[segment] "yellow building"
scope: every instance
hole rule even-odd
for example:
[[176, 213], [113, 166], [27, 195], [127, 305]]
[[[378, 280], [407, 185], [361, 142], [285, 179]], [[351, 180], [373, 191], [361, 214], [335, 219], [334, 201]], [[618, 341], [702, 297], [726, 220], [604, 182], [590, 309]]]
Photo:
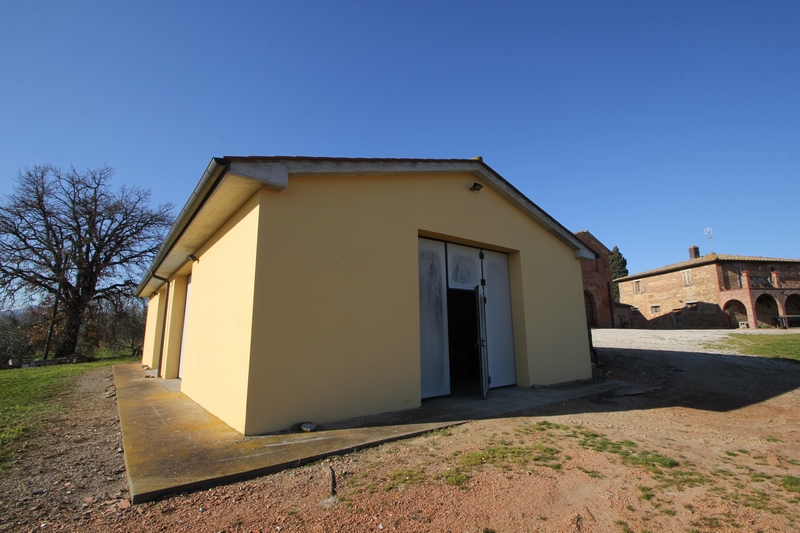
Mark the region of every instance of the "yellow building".
[[571, 233], [480, 160], [374, 159], [288, 157], [229, 157], [213, 158], [136, 292], [149, 300], [143, 363], [157, 369], [161, 378], [181, 378], [181, 391], [236, 430], [248, 435], [281, 431], [301, 421], [325, 422], [418, 407], [423, 399], [456, 393], [489, 394], [492, 388], [508, 386], [532, 387], [587, 379], [592, 376], [584, 310], [580, 259], [594, 256]]

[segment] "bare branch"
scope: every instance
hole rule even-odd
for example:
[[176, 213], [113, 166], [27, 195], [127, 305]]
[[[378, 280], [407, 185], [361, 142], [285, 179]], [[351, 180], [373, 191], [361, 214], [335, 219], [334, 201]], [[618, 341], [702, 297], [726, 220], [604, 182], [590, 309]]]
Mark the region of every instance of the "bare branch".
[[66, 171], [44, 164], [18, 172], [15, 190], [0, 203], [0, 300], [10, 303], [20, 296], [50, 294], [63, 304], [66, 315], [64, 349], [74, 348], [84, 312], [93, 300], [131, 294], [136, 285], [132, 280], [141, 274], [154, 256], [172, 220], [171, 204], [150, 208], [150, 191], [136, 187], [123, 187], [115, 192], [109, 188], [114, 169], [104, 167], [79, 171], [73, 167]]

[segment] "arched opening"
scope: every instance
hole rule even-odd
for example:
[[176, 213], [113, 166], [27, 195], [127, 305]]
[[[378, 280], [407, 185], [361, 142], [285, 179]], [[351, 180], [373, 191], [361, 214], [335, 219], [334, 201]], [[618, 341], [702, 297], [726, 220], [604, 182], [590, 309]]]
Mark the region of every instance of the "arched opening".
[[755, 307], [757, 328], [777, 327], [778, 323], [778, 316], [779, 316], [777, 303], [773, 297], [763, 293], [756, 301]]
[[597, 314], [595, 302], [594, 297], [588, 291], [584, 291], [584, 295], [586, 318], [587, 323], [591, 329], [597, 327]]
[[731, 300], [724, 305], [724, 310], [729, 319], [730, 328], [739, 328], [740, 326], [748, 321], [747, 312], [743, 303], [737, 300]]
[[787, 327], [800, 327], [800, 294], [792, 294], [787, 298], [785, 306], [786, 314], [789, 318], [787, 320]]

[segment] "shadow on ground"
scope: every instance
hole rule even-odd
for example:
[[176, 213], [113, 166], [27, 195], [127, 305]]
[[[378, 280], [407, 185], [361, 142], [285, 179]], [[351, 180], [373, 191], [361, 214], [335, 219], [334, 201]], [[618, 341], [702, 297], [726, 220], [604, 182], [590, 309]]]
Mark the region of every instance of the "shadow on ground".
[[677, 407], [716, 412], [730, 412], [763, 402], [800, 388], [800, 363], [789, 360], [725, 354], [608, 348], [600, 348], [598, 358], [600, 367], [608, 378], [638, 384], [634, 389], [621, 389], [590, 396], [587, 401], [594, 407], [587, 411], [587, 402], [582, 402], [579, 412], [603, 412]]
[[[491, 390], [486, 401], [474, 395], [460, 395], [423, 401], [421, 408], [329, 424], [325, 428], [363, 427], [426, 422], [440, 422], [499, 418], [535, 415], [543, 406], [558, 406], [561, 413], [602, 412], [678, 407], [717, 412], [732, 411], [763, 402], [800, 388], [800, 365], [796, 361], [737, 355], [654, 350], [598, 348], [598, 360], [605, 377], [594, 385], [578, 384], [552, 388], [522, 389], [515, 387]], [[587, 401], [592, 407], [587, 411]]]

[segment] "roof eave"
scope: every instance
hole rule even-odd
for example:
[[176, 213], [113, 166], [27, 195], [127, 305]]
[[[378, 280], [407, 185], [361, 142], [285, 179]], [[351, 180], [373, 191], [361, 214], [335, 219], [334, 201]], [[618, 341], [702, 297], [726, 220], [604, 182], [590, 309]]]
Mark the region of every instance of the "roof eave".
[[135, 295], [139, 297], [148, 296], [145, 292], [149, 283], [157, 276], [159, 268], [166, 257], [172, 249], [175, 243], [179, 239], [191, 222], [194, 216], [206, 201], [212, 191], [216, 188], [225, 172], [226, 166], [220, 163], [217, 158], [212, 158], [199, 182], [181, 211], [176, 218], [154, 259], [136, 290]]
[[[218, 219], [226, 219], [258, 189], [264, 186], [273, 190], [281, 190], [288, 186], [288, 175], [322, 175], [423, 172], [436, 173], [467, 173], [473, 175], [540, 224], [549, 232], [572, 248], [577, 258], [593, 259], [596, 255], [568, 230], [519, 191], [482, 161], [458, 159], [426, 160], [410, 159], [362, 159], [283, 157], [225, 157], [212, 159], [183, 209], [179, 214], [136, 292], [138, 297], [147, 297], [163, 285], [163, 279], [172, 277], [212, 232], [209, 222], [195, 224], [206, 227], [192, 231], [192, 226], [198, 214], [214, 195], [215, 200], [208, 210], [219, 215]], [[211, 215], [206, 214], [203, 219], [211, 219]], [[229, 184], [223, 187], [223, 181]]]

